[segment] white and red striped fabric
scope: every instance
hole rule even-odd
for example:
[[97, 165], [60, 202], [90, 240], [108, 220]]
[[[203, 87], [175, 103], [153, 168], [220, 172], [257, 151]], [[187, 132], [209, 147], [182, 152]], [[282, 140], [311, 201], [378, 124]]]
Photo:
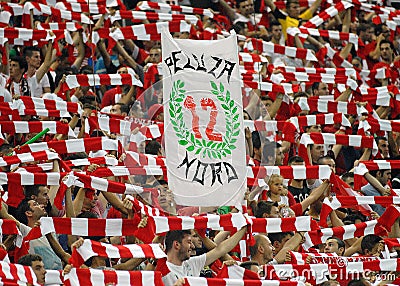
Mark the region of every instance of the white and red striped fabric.
[[295, 58], [304, 59], [312, 61], [318, 61], [318, 60], [311, 51], [311, 50], [299, 48], [283, 46], [260, 40], [252, 38], [246, 43], [244, 48], [250, 51], [259, 51], [260, 53], [264, 53], [269, 56], [276, 54], [280, 54]]
[[13, 150], [18, 153], [42, 151], [50, 149], [54, 149], [57, 153], [62, 154], [81, 152], [89, 152], [93, 150], [110, 150], [121, 151], [120, 146], [117, 140], [110, 139], [106, 137], [93, 137], [95, 138], [74, 139], [55, 141], [36, 143], [25, 145], [18, 149]]
[[66, 30], [72, 32], [79, 31], [77, 30], [82, 30], [83, 28], [81, 25], [75, 22], [66, 22], [64, 23], [38, 23], [36, 27], [37, 29], [42, 30]]
[[16, 185], [53, 185], [58, 186], [61, 178], [67, 174], [63, 172], [37, 173], [20, 172], [10, 173], [0, 172], [0, 185], [11, 185], [15, 184]]
[[242, 87], [249, 87], [255, 89], [259, 89], [263, 91], [268, 91], [276, 93], [291, 94], [299, 91], [300, 90], [300, 86], [299, 85], [286, 83], [278, 84], [267, 82], [260, 81], [257, 79], [244, 79], [242, 82]]
[[356, 224], [329, 228], [323, 228], [319, 230], [307, 232], [304, 237], [305, 237], [305, 241], [302, 246], [306, 249], [308, 249], [314, 245], [325, 243], [329, 237], [334, 236], [344, 240], [369, 234], [386, 235], [387, 233], [386, 229], [379, 224], [377, 220], [373, 220]]
[[243, 52], [239, 52], [239, 61], [245, 63], [255, 63], [253, 62], [262, 63], [268, 63], [268, 59], [265, 57], [264, 56], [250, 53]]
[[354, 102], [338, 102], [326, 100], [319, 98], [300, 98], [298, 102], [298, 107], [299, 105], [300, 110], [309, 111], [310, 113], [314, 112], [329, 113], [357, 114], [361, 115], [363, 113], [368, 113], [368, 111], [365, 107], [358, 105]]
[[154, 258], [159, 259], [167, 256], [161, 248], [159, 244], [136, 244], [114, 245], [99, 242], [85, 239], [83, 243], [79, 248], [75, 248], [72, 253], [69, 263], [75, 267], [81, 266], [85, 261], [94, 256], [97, 256], [109, 258]]
[[352, 135], [341, 134], [321, 133], [311, 133], [309, 134], [303, 133], [301, 138], [300, 143], [306, 146], [310, 144], [325, 144], [334, 145], [338, 144], [346, 146], [360, 147], [372, 149], [375, 154], [377, 153], [378, 149], [374, 137], [370, 136]]
[[0, 157], [0, 166], [9, 166], [14, 164], [18, 164], [36, 161], [42, 161], [55, 160], [60, 159], [59, 153], [55, 153], [48, 150], [43, 150], [45, 151], [41, 151], [28, 153], [17, 154], [13, 156], [6, 156]]
[[171, 216], [167, 217], [161, 216], [157, 216], [149, 217], [150, 221], [154, 221], [156, 234], [164, 233], [172, 230], [193, 229], [208, 229], [206, 228], [217, 229], [232, 230], [236, 231], [248, 224], [249, 218], [246, 218], [243, 214], [239, 213], [230, 213], [232, 214], [221, 215], [217, 215], [207, 214], [206, 216], [186, 217], [182, 216], [174, 217]]
[[76, 88], [80, 86], [85, 86], [106, 85], [135, 85], [141, 87], [144, 85], [140, 81], [133, 76], [129, 74], [91, 74], [89, 75], [82, 74], [78, 75], [69, 75], [66, 77], [64, 90]]
[[38, 286], [42, 285], [37, 282], [36, 275], [31, 267], [25, 266], [19, 264], [7, 263], [3, 261], [0, 261], [0, 283], [5, 283], [2, 285], [26, 285], [28, 284]]
[[[360, 87], [356, 90], [363, 95], [363, 100], [367, 101], [371, 104], [373, 104], [381, 106], [390, 106], [392, 101], [395, 100], [400, 100], [400, 92], [396, 86], [394, 85], [391, 85], [387, 86], [378, 87], [374, 88]], [[393, 95], [390, 94], [392, 93]]]
[[48, 134], [67, 134], [72, 137], [76, 137], [76, 136], [70, 127], [68, 123], [57, 121], [0, 121], [0, 126], [2, 132], [10, 134], [21, 133], [39, 133], [44, 130], [48, 128], [49, 129]]
[[28, 97], [19, 97], [21, 98], [13, 103], [13, 108], [20, 110], [37, 110], [41, 109], [48, 110], [56, 110], [67, 113], [69, 112], [73, 113], [82, 114], [82, 108], [80, 104], [75, 102], [69, 102], [53, 100], [40, 98]]
[[59, 234], [64, 234], [80, 236], [102, 236], [106, 237], [113, 236], [130, 236], [135, 235], [139, 221], [136, 221], [132, 219], [104, 219], [100, 218], [96, 219], [76, 218], [42, 217], [40, 220], [40, 226], [31, 229], [30, 233], [25, 238], [25, 240], [33, 240], [52, 232]]
[[341, 67], [335, 68], [322, 68], [304, 67], [282, 66], [275, 66], [269, 63], [268, 68], [269, 73], [272, 73], [274, 69], [278, 69], [284, 72], [293, 73], [298, 72], [310, 74], [328, 74], [342, 76], [356, 76], [357, 74], [356, 70], [353, 68], [345, 68]]
[[107, 156], [103, 157], [97, 157], [93, 158], [77, 159], [64, 161], [64, 162], [67, 166], [71, 167], [76, 166], [74, 167], [83, 166], [88, 166], [92, 164], [115, 166], [119, 164], [118, 160], [115, 158], [110, 156]]
[[293, 36], [299, 35], [301, 37], [306, 39], [309, 35], [317, 37], [323, 37], [336, 40], [347, 41], [353, 44], [356, 50], [358, 50], [359, 39], [357, 34], [341, 32], [337, 31], [329, 30], [322, 30], [310, 28], [302, 28], [292, 27], [287, 29], [287, 34]]
[[24, 44], [25, 42], [36, 41], [42, 41], [46, 42], [55, 37], [51, 36], [49, 32], [45, 30], [35, 30], [23, 28], [0, 28], [0, 45], [4, 45], [7, 42], [11, 44]]
[[[156, 286], [163, 285], [161, 272], [151, 271], [112, 271], [108, 270], [88, 269], [82, 269], [72, 268], [70, 272], [64, 276], [64, 285], [69, 286], [94, 285], [98, 286], [121, 285]], [[62, 277], [58, 278], [62, 281]], [[57, 279], [53, 279], [56, 281], [60, 281]], [[46, 277], [46, 283], [47, 281], [47, 275]]]
[[300, 72], [288, 73], [290, 72], [283, 72], [279, 75], [287, 82], [291, 81], [302, 82], [312, 83], [317, 82], [321, 82], [331, 84], [335, 83], [340, 84], [344, 84], [349, 87], [353, 90], [355, 90], [359, 87], [356, 81], [346, 76], [341, 76], [329, 74], [322, 74], [324, 73], [316, 74], [311, 74]]
[[365, 208], [368, 207], [365, 205], [376, 204], [380, 204], [385, 207], [394, 204], [400, 204], [400, 197], [390, 196], [391, 197], [377, 196], [334, 196], [331, 201], [327, 198], [324, 199], [320, 214], [320, 226], [327, 226], [326, 221], [327, 217], [332, 211], [342, 207], [347, 208], [357, 207], [361, 206]]
[[164, 12], [179, 12], [187, 14], [196, 14], [208, 16], [208, 17], [213, 18], [214, 14], [208, 9], [197, 8], [186, 6], [175, 5], [171, 5], [163, 3], [158, 3], [147, 1], [143, 1], [138, 5], [136, 7], [137, 10], [158, 10]]
[[115, 41], [127, 39], [142, 40], [160, 40], [161, 30], [166, 29], [170, 32], [191, 32], [192, 28], [191, 24], [184, 21], [171, 21], [169, 22], [160, 22], [148, 24], [144, 24], [125, 27], [120, 28], [111, 30], [107, 28], [102, 28], [93, 33], [93, 40], [96, 44], [100, 38], [111, 38]]
[[314, 125], [320, 124], [321, 125], [340, 124], [343, 126], [347, 127], [351, 127], [351, 125], [347, 118], [345, 117], [343, 113], [328, 113], [326, 114], [320, 114], [312, 115], [300, 116], [292, 117], [289, 119], [300, 132], [304, 131], [300, 128]]
[[78, 13], [102, 14], [106, 14], [108, 12], [105, 5], [99, 5], [96, 3], [92, 3], [88, 1], [88, 4], [84, 3], [70, 2], [66, 2], [61, 1], [56, 3], [55, 8], [61, 10], [65, 10]]
[[312, 18], [307, 22], [302, 25], [301, 27], [310, 28], [316, 28], [322, 24], [327, 20], [332, 18], [337, 15], [341, 12], [349, 8], [354, 7], [352, 6], [354, 5], [349, 2], [345, 1], [340, 1], [342, 2], [338, 2], [335, 6], [332, 6], [325, 10], [321, 12], [317, 15]]
[[358, 164], [354, 169], [354, 188], [356, 189], [360, 189], [362, 185], [362, 178], [365, 174], [366, 173], [371, 170], [384, 170], [399, 169], [400, 165], [398, 161], [392, 160], [372, 160], [370, 161], [363, 161]]
[[114, 15], [110, 16], [111, 22], [123, 19], [138, 20], [161, 21], [178, 21], [182, 20], [187, 21], [193, 24], [197, 24], [200, 21], [198, 17], [194, 15], [175, 14], [150, 12], [136, 11], [117, 11]]
[[31, 10], [33, 10], [33, 14], [37, 16], [38, 15], [47, 15], [52, 16], [57, 20], [63, 20], [74, 21], [86, 24], [93, 24], [93, 23], [88, 16], [87, 17], [84, 13], [72, 12], [67, 10], [61, 9], [59, 9], [35, 2], [26, 2], [24, 6], [23, 13], [29, 15]]
[[294, 231], [315, 231], [319, 230], [319, 226], [315, 220], [308, 216], [298, 216], [300, 217], [280, 218], [251, 218], [252, 223], [251, 228], [253, 232], [266, 233], [274, 233]]

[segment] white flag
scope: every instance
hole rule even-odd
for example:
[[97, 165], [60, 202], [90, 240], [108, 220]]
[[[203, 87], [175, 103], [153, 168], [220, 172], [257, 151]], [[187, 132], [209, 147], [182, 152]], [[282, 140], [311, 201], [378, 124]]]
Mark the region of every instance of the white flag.
[[188, 206], [209, 206], [236, 205], [242, 201], [246, 187], [245, 144], [237, 42], [235, 35], [219, 41], [178, 40], [172, 39], [169, 33], [162, 32], [163, 92], [165, 121], [164, 126], [165, 146], [168, 177], [168, 184], [173, 193], [177, 204]]

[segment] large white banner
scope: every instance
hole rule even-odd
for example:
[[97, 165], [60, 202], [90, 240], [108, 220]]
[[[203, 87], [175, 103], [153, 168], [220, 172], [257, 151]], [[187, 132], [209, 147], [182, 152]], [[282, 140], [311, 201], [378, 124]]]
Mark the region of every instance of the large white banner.
[[173, 39], [168, 32], [162, 34], [163, 80], [163, 92], [165, 120], [164, 125], [165, 146], [169, 188], [173, 191], [176, 203], [187, 206], [211, 206], [236, 205], [243, 198], [246, 187], [245, 144], [242, 109], [242, 102], [236, 34], [225, 39], [216, 41], [206, 41]]

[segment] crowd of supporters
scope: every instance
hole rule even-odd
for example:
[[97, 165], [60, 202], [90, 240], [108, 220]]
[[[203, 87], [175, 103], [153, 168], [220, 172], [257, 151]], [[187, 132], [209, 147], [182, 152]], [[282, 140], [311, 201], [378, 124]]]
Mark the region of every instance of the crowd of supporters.
[[[2, 195], [1, 210], [0, 285], [50, 284], [83, 285], [87, 282], [102, 285], [206, 285], [225, 285], [222, 278], [261, 281], [274, 281], [283, 285], [399, 285], [400, 211], [397, 207], [400, 185], [400, 154], [399, 95], [400, 47], [399, 18], [396, 3], [326, 0], [236, 0], [131, 1], [110, 0], [82, 1], [0, 1], [0, 51], [2, 58], [0, 78], [0, 159]], [[238, 39], [248, 171], [247, 189], [242, 206], [197, 207], [177, 205], [168, 184], [162, 136], [164, 116], [162, 85], [162, 47], [156, 22], [165, 24], [175, 39], [220, 40], [234, 30]], [[144, 279], [118, 281], [122, 271]], [[21, 266], [18, 275], [9, 270]], [[99, 270], [101, 276], [83, 269]]]

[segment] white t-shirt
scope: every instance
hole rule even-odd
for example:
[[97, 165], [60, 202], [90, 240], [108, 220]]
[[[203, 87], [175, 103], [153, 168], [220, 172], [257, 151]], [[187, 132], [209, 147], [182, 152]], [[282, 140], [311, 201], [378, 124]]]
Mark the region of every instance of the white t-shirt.
[[28, 78], [27, 79], [29, 87], [31, 92], [31, 96], [40, 98], [44, 92], [43, 93], [43, 88], [50, 88], [50, 85], [49, 80], [47, 75], [46, 73], [38, 84], [36, 77], [36, 71], [35, 73], [32, 77]]
[[204, 268], [206, 260], [206, 254], [201, 254], [203, 255], [197, 256], [191, 257], [191, 258], [183, 262], [181, 266], [176, 265], [171, 263], [167, 261], [166, 263], [168, 268], [170, 272], [162, 278], [165, 286], [173, 286], [176, 281], [180, 278], [187, 277], [187, 276], [192, 277], [200, 277], [200, 271]]

